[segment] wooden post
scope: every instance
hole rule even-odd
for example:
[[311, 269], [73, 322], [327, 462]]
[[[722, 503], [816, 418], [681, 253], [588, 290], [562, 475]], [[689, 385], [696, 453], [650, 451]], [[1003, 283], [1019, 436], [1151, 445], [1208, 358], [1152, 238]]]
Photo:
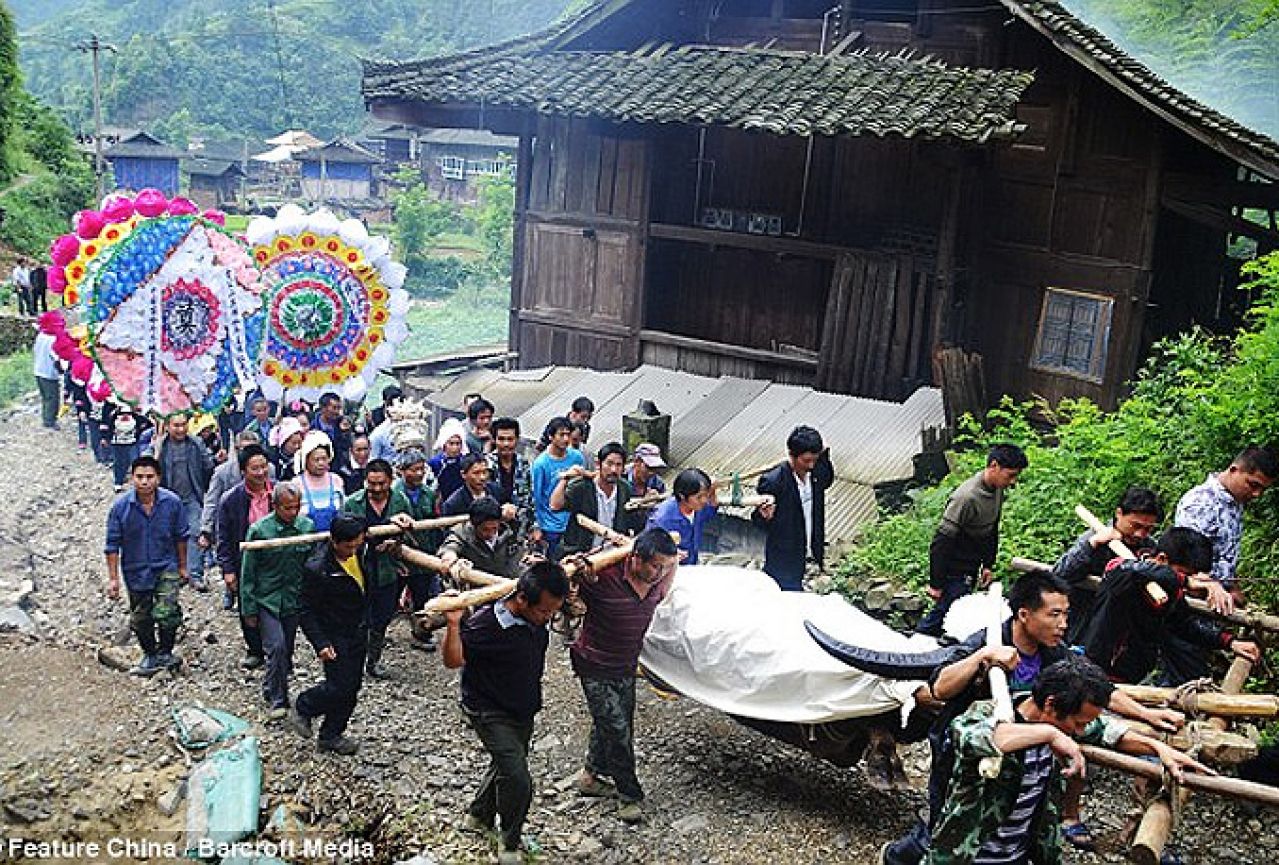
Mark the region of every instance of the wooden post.
[[[1015, 716], [1006, 671], [997, 665], [992, 665], [987, 672], [988, 680], [995, 705], [994, 718], [995, 722], [1012, 722]], [[986, 633], [986, 646], [992, 648], [1002, 648], [1003, 614], [1003, 603], [1002, 584], [994, 581], [988, 589], [988, 623]], [[1002, 768], [1002, 757], [994, 756], [981, 759], [978, 770], [987, 779], [997, 778]]]
[[409, 548], [401, 547], [399, 551], [399, 557], [405, 561], [415, 565], [433, 570], [443, 574], [451, 574], [461, 581], [480, 586], [493, 585], [507, 581], [509, 578], [492, 574], [473, 568], [458, 568], [456, 561], [452, 567], [439, 557]]

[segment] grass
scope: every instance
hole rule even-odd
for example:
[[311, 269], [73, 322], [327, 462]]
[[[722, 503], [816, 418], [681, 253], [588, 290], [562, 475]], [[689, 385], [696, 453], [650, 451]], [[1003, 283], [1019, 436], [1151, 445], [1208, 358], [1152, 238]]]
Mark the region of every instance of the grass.
[[415, 300], [408, 316], [410, 335], [397, 350], [397, 362], [408, 361], [467, 347], [504, 342], [507, 338], [509, 295], [509, 287], [501, 286], [481, 289], [463, 288], [446, 299], [439, 301]]
[[241, 233], [245, 231], [251, 218], [249, 215], [241, 214], [227, 214], [226, 219], [225, 228], [232, 233]]
[[32, 370], [33, 358], [30, 351], [23, 351], [0, 358], [0, 407], [7, 406], [16, 399], [35, 390], [35, 382]]

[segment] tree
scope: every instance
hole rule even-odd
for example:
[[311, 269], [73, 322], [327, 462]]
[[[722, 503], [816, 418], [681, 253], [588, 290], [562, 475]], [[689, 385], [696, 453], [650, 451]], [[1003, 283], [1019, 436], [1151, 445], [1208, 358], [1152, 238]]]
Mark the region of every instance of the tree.
[[419, 175], [411, 170], [403, 170], [395, 176], [397, 181], [404, 184], [404, 188], [392, 196], [393, 214], [393, 226], [392, 235], [398, 255], [408, 269], [410, 283], [421, 282], [431, 269], [429, 252], [440, 236], [461, 226], [462, 218], [456, 205], [431, 198]]
[[12, 14], [6, 3], [0, 3], [0, 181], [7, 181], [17, 174], [17, 155], [11, 139], [15, 126], [15, 120], [22, 94], [22, 79], [17, 59], [18, 55], [15, 24]]
[[479, 203], [475, 220], [484, 251], [484, 261], [487, 272], [495, 280], [510, 280], [512, 265], [513, 222], [515, 200], [514, 181], [507, 176], [482, 178], [479, 184]]

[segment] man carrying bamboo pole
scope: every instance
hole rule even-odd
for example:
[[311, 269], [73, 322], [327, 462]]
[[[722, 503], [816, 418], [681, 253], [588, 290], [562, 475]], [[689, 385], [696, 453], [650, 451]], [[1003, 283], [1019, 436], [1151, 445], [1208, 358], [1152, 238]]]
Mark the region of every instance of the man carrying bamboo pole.
[[709, 476], [702, 469], [688, 468], [681, 471], [676, 477], [673, 484], [673, 497], [664, 501], [648, 515], [647, 528], [660, 528], [679, 536], [680, 564], [698, 565], [704, 527], [718, 513], [718, 499], [716, 489]]
[[468, 812], [468, 825], [485, 833], [500, 827], [501, 845], [498, 860], [501, 865], [518, 865], [522, 862], [521, 833], [533, 796], [533, 781], [526, 762], [536, 714], [542, 707], [542, 678], [549, 637], [546, 627], [569, 593], [569, 582], [562, 567], [555, 563], [539, 559], [523, 571], [513, 592], [491, 604], [480, 607], [464, 620], [464, 609], [446, 612], [447, 626], [442, 645], [442, 660], [449, 669], [461, 668], [461, 708], [492, 759]]
[[[1057, 865], [1062, 861], [1058, 814], [1064, 779], [1083, 772], [1084, 760], [1079, 743], [1104, 744], [1130, 754], [1157, 756], [1174, 778], [1181, 778], [1187, 770], [1214, 774], [1193, 759], [1156, 740], [1130, 732], [1123, 724], [1102, 716], [1115, 691], [1103, 672], [1088, 659], [1068, 654], [1039, 674], [1030, 695], [1017, 703], [1014, 721], [996, 721], [993, 702], [982, 701], [975, 703], [951, 725], [956, 757], [927, 862], [932, 865], [993, 865], [1033, 862], [1043, 865]], [[992, 757], [1000, 758], [999, 775], [991, 780], [982, 774], [979, 764]]]
[[[1206, 650], [1227, 649], [1254, 664], [1260, 657], [1257, 644], [1239, 639], [1207, 618], [1195, 615], [1184, 601], [1189, 576], [1205, 571], [1211, 566], [1212, 548], [1207, 538], [1192, 529], [1176, 527], [1165, 532], [1156, 546], [1153, 561], [1115, 560], [1099, 586], [1093, 615], [1084, 635], [1085, 652], [1116, 682], [1139, 683], [1163, 660], [1165, 684], [1179, 685], [1207, 674]], [[1145, 588], [1149, 582], [1156, 582], [1167, 595], [1167, 600], [1156, 607]], [[1167, 651], [1170, 636], [1178, 637], [1185, 645], [1196, 647], [1194, 654]]]
[[522, 554], [521, 545], [508, 524], [504, 521], [502, 507], [492, 497], [482, 497], [471, 503], [468, 522], [454, 527], [439, 549], [440, 559], [451, 568], [456, 562], [463, 561], [470, 567], [483, 572], [509, 578], [516, 577]]
[[[906, 835], [883, 848], [881, 861], [887, 865], [918, 865], [931, 845], [931, 831], [940, 817], [955, 756], [952, 722], [977, 700], [987, 699], [990, 693], [986, 672], [995, 664], [1008, 671], [1009, 690], [1015, 699], [1031, 692], [1042, 671], [1071, 654], [1064, 642], [1069, 608], [1068, 585], [1044, 571], [1023, 575], [1009, 590], [1006, 598], [1013, 616], [1004, 623], [1000, 649], [987, 646], [987, 634], [979, 631], [965, 640], [949, 663], [934, 672], [929, 687], [934, 699], [946, 703], [929, 734], [931, 761], [928, 788], [929, 820], [919, 820]], [[1185, 718], [1173, 710], [1144, 707], [1120, 691], [1110, 701], [1110, 708], [1118, 714], [1145, 722], [1159, 730], [1172, 731], [1180, 727]], [[1066, 817], [1071, 826], [1079, 824], [1078, 797], [1073, 797]]]
[[[247, 625], [260, 632], [266, 663], [262, 685], [262, 694], [269, 707], [271, 720], [282, 720], [288, 712], [288, 679], [291, 673], [296, 633], [298, 627], [303, 568], [311, 551], [308, 546], [298, 546], [244, 550], [240, 573], [240, 613]], [[315, 526], [308, 517], [300, 515], [301, 493], [295, 482], [284, 482], [273, 489], [271, 496], [273, 512], [251, 525], [245, 537], [249, 541], [293, 537], [311, 532]]]
[[[409, 504], [409, 513], [414, 521], [438, 517], [440, 509], [436, 489], [427, 483], [427, 456], [421, 449], [408, 448], [400, 454], [397, 461], [400, 476], [392, 485], [392, 493], [400, 493]], [[439, 577], [432, 571], [406, 562], [403, 570], [400, 591], [407, 589], [410, 609], [414, 613], [420, 611], [429, 600], [439, 592]], [[415, 531], [409, 536], [413, 547], [427, 553], [433, 553], [439, 547], [440, 533], [436, 528], [423, 531]], [[412, 617], [412, 646], [428, 652], [435, 651], [434, 636], [420, 628], [416, 617]]]
[[[369, 597], [369, 624], [366, 672], [371, 678], [387, 678], [388, 674], [381, 661], [386, 641], [386, 632], [396, 613], [400, 590], [400, 570], [403, 565], [393, 551], [399, 540], [387, 540], [379, 543], [370, 550], [366, 590]], [[346, 500], [342, 512], [361, 518], [369, 528], [393, 523], [408, 531], [412, 523], [410, 503], [404, 494], [392, 489], [393, 470], [386, 460], [371, 459], [366, 469], [365, 488]]]
[[1112, 523], [1103, 531], [1086, 530], [1053, 566], [1052, 573], [1070, 585], [1070, 620], [1066, 638], [1071, 645], [1079, 645], [1092, 610], [1096, 591], [1087, 583], [1093, 575], [1101, 574], [1117, 555], [1110, 547], [1110, 542], [1120, 540], [1138, 556], [1154, 547], [1151, 534], [1162, 521], [1163, 511], [1157, 494], [1148, 488], [1132, 486], [1125, 490], [1118, 503]]
[[1005, 491], [1013, 486], [1029, 462], [1019, 446], [1011, 444], [997, 444], [989, 451], [986, 468], [963, 483], [952, 493], [930, 546], [930, 572], [928, 594], [936, 604], [916, 628], [917, 633], [940, 637], [946, 613], [956, 599], [971, 592], [974, 586], [987, 583], [998, 552], [999, 524]]
[[774, 504], [758, 506], [752, 514], [752, 522], [766, 530], [764, 570], [786, 591], [802, 591], [807, 562], [812, 560], [822, 567], [825, 547], [824, 532], [825, 528], [824, 507], [825, 491], [834, 483], [834, 469], [820, 433], [811, 427], [800, 426], [791, 431], [786, 443], [788, 458], [762, 475], [757, 484], [758, 494], [774, 496]]
[[592, 552], [608, 540], [582, 527], [574, 517], [581, 514], [612, 529], [618, 540], [642, 527], [643, 513], [628, 509], [627, 504], [633, 495], [630, 485], [622, 476], [625, 469], [625, 451], [619, 443], [610, 442], [599, 449], [596, 456], [596, 470], [590, 471], [581, 466], [573, 466], [562, 475], [551, 493], [550, 508], [554, 511], [566, 511], [571, 516], [561, 540], [562, 555]]
[[572, 665], [579, 678], [593, 722], [585, 766], [578, 780], [578, 791], [587, 796], [617, 796], [622, 802], [617, 816], [627, 823], [638, 823], [642, 818], [641, 804], [644, 794], [636, 773], [634, 746], [635, 673], [643, 641], [657, 605], [665, 598], [678, 564], [678, 548], [668, 532], [650, 527], [635, 539], [630, 556], [623, 563], [597, 571], [595, 579], [578, 582], [578, 594], [587, 606], [582, 628], [570, 649]]

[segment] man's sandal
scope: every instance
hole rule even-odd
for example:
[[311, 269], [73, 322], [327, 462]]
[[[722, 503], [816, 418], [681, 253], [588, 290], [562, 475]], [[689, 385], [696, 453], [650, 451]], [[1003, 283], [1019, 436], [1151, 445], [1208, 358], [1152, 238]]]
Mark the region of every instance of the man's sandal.
[[1090, 830], [1086, 824], [1081, 821], [1063, 823], [1061, 829], [1062, 837], [1075, 848], [1085, 852], [1096, 852], [1096, 845]]

